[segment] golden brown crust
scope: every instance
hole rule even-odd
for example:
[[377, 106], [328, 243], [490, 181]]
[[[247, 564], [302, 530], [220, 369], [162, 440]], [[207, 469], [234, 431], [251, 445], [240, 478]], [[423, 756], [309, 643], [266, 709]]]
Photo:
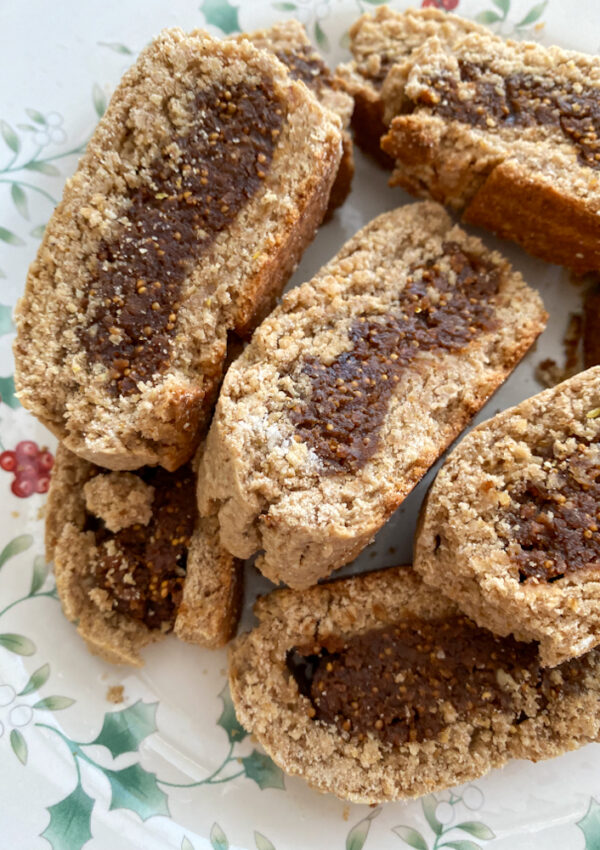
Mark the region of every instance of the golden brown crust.
[[310, 699], [302, 695], [286, 664], [287, 653], [298, 646], [318, 646], [332, 638], [346, 638], [413, 617], [434, 620], [455, 615], [458, 609], [435, 589], [426, 587], [409, 567], [399, 567], [316, 586], [304, 592], [277, 591], [259, 600], [255, 609], [260, 625], [235, 641], [230, 652], [230, 686], [238, 719], [256, 736], [266, 751], [286, 772], [302, 776], [313, 787], [356, 802], [371, 804], [421, 795], [476, 778], [513, 758], [546, 759], [598, 739], [600, 728], [600, 659], [592, 656], [579, 694], [558, 693], [551, 697], [544, 711], [536, 711], [522, 723], [506, 712], [490, 710], [487, 724], [475, 726], [465, 717], [457, 716], [438, 738], [389, 747], [369, 733], [363, 741], [341, 733], [335, 726], [311, 719], [313, 712]]
[[[143, 662], [140, 652], [147, 644], [163, 639], [166, 635], [162, 629], [150, 629], [143, 622], [120, 613], [114, 609], [106, 591], [94, 585], [90, 572], [97, 550], [93, 531], [84, 531], [87, 514], [84, 487], [97, 467], [75, 456], [60, 444], [57, 453], [46, 510], [46, 554], [49, 561], [53, 561], [58, 592], [66, 618], [77, 623], [78, 631], [92, 652], [113, 663], [123, 663], [140, 666]], [[234, 635], [239, 614], [242, 586], [242, 565], [219, 545], [216, 520], [198, 520], [188, 549], [187, 568], [182, 600], [175, 619], [174, 632], [182, 640], [211, 648], [223, 645]], [[125, 476], [125, 481], [130, 473], [111, 473], [112, 477]]]
[[[586, 652], [599, 643], [600, 615], [600, 585], [598, 581], [598, 563], [585, 563], [548, 581], [543, 578], [529, 577], [531, 550], [522, 548], [515, 538], [521, 488], [530, 487], [541, 494], [556, 488], [558, 500], [551, 513], [561, 523], [565, 521], [559, 511], [563, 473], [552, 458], [565, 458], [568, 466], [574, 450], [581, 463], [590, 464], [592, 477], [598, 469], [598, 437], [600, 422], [595, 416], [600, 409], [600, 367], [595, 367], [535, 396], [485, 422], [469, 433], [449, 456], [435, 479], [423, 506], [415, 540], [414, 566], [428, 584], [439, 587], [443, 579], [443, 591], [479, 624], [501, 635], [513, 634], [518, 640], [539, 641], [541, 661], [550, 667]], [[585, 529], [595, 519], [582, 519], [583, 527], [572, 526], [576, 512], [574, 502], [568, 523], [572, 540], [593, 533]], [[545, 557], [549, 566], [553, 565], [553, 550], [550, 546]], [[560, 557], [569, 557], [561, 548]], [[544, 505], [544, 496], [537, 499]]]
[[[201, 31], [187, 35], [178, 30], [166, 30], [146, 49], [122, 80], [48, 226], [37, 257], [30, 269], [25, 295], [17, 308], [16, 379], [21, 401], [76, 454], [110, 469], [133, 469], [159, 463], [172, 470], [188, 459], [195, 449], [211, 411], [223, 367], [228, 329], [247, 331], [277, 295], [323, 216], [341, 155], [340, 120], [330, 109], [323, 109], [305, 86], [291, 80], [284, 66], [265, 51], [259, 51], [246, 40], [217, 42]], [[149, 176], [151, 165], [176, 135], [186, 132], [191, 120], [188, 95], [215, 87], [257, 83], [267, 79], [286, 111], [271, 165], [258, 190], [225, 230], [221, 230], [183, 280], [168, 368], [142, 383], [132, 395], [111, 396], [105, 384], [112, 378], [105, 364], [90, 361], [81, 343], [81, 331], [87, 320], [85, 295], [98, 262], [99, 246], [112, 237], [129, 203], [128, 192]]]

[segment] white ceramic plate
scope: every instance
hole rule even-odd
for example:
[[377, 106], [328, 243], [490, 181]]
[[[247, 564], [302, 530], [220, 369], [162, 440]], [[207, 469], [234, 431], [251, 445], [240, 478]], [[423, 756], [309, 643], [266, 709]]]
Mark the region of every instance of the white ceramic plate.
[[[115, 668], [89, 655], [71, 625], [63, 618], [43, 552], [43, 493], [26, 494], [9, 470], [0, 469], [0, 850], [103, 850], [158, 849], [339, 850], [435, 850], [439, 848], [513, 850], [589, 850], [600, 847], [600, 750], [596, 744], [547, 763], [515, 762], [476, 783], [418, 801], [375, 808], [347, 804], [308, 789], [301, 780], [285, 777], [237, 724], [226, 689], [226, 653], [204, 651], [169, 640], [148, 650], [142, 672]], [[297, 16], [332, 64], [346, 57], [347, 29], [357, 15], [374, 7], [373, 0], [290, 0], [284, 2], [212, 0], [144, 0], [65, 0], [52, 8], [43, 0], [2, 3], [0, 130], [0, 450], [54, 450], [55, 442], [19, 405], [12, 392], [11, 313], [53, 207], [120, 75], [150, 38], [165, 26], [206, 27], [215, 34], [265, 26], [282, 17]], [[600, 46], [600, 11], [597, 0], [547, 0], [427, 0], [423, 2], [478, 17], [501, 33], [596, 52]], [[506, 384], [481, 413], [478, 421], [540, 390], [532, 374], [536, 364], [548, 355], [561, 360], [561, 342], [569, 312], [580, 308], [580, 293], [563, 270], [537, 262], [509, 244], [501, 246], [530, 283], [539, 287], [551, 316], [547, 331]], [[321, 230], [292, 281], [305, 281], [362, 225], [379, 213], [410, 200], [386, 185], [386, 175], [357, 154], [357, 172], [351, 197], [332, 222]], [[415, 517], [431, 472], [354, 565], [347, 572], [409, 561]], [[251, 624], [251, 600], [269, 584], [252, 572], [248, 581], [243, 625]], [[123, 685], [124, 703], [115, 706], [106, 700], [111, 685]], [[38, 490], [47, 486], [41, 471]]]

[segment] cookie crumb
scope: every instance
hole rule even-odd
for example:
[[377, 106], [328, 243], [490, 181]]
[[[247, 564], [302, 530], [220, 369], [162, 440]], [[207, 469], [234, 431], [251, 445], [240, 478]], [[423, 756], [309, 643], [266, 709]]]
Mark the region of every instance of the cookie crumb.
[[113, 685], [108, 687], [106, 694], [106, 700], [114, 704], [119, 704], [124, 702], [124, 685]]

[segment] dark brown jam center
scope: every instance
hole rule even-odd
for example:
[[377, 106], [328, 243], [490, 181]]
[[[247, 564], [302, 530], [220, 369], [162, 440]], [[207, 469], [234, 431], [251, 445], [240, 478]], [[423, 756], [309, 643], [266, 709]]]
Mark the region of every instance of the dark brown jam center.
[[390, 398], [403, 371], [420, 352], [442, 351], [459, 352], [478, 334], [494, 328], [494, 300], [500, 281], [499, 271], [481, 259], [463, 252], [457, 243], [443, 245], [444, 259], [454, 273], [453, 277], [440, 267], [441, 258], [411, 270], [405, 286], [387, 315], [363, 317], [353, 323], [349, 333], [352, 348], [336, 357], [331, 365], [325, 365], [314, 357], [306, 357], [302, 372], [310, 378], [311, 391], [308, 399], [295, 401], [289, 414], [300, 438], [317, 453], [331, 473], [360, 468], [377, 450], [380, 429], [386, 414]]
[[[195, 480], [189, 463], [172, 474], [160, 468], [145, 468], [137, 473], [143, 481], [155, 488], [151, 519], [147, 525], [135, 524], [116, 533], [109, 532], [102, 522], [88, 514], [87, 530], [95, 531], [96, 543], [100, 553], [94, 575], [95, 585], [106, 590], [113, 602], [114, 610], [142, 622], [149, 628], [172, 629], [180, 603], [186, 571], [188, 549], [196, 518]], [[110, 554], [106, 547], [110, 540], [116, 548], [117, 555]]]
[[305, 45], [293, 50], [287, 49], [276, 52], [276, 57], [287, 66], [291, 77], [304, 82], [312, 90], [319, 94], [324, 86], [332, 84], [332, 76], [328, 67], [310, 45]]
[[519, 723], [529, 718], [522, 709], [524, 690], [533, 689], [538, 712], [543, 710], [550, 699], [556, 697], [559, 682], [561, 695], [576, 691], [587, 662], [583, 659], [565, 663], [558, 668], [559, 677], [539, 667], [537, 645], [517, 643], [512, 637], [500, 638], [474, 624], [465, 617], [459, 616], [435, 621], [412, 619], [353, 637], [341, 645], [294, 650], [288, 654], [288, 664], [301, 692], [311, 700], [314, 719], [337, 726], [342, 732], [362, 740], [370, 733], [385, 743], [394, 746], [436, 738], [444, 728], [456, 721], [477, 723], [477, 715], [501, 712], [512, 716], [513, 722]]
[[600, 467], [584, 454], [589, 444], [580, 443], [581, 450], [565, 458], [555, 458], [551, 448], [538, 448], [535, 452], [543, 457], [545, 471], [553, 473], [552, 487], [525, 481], [509, 491], [518, 508], [509, 512], [509, 519], [512, 529], [510, 541], [515, 541], [520, 548], [517, 554], [520, 582], [532, 579], [552, 582], [578, 570], [600, 567]]
[[267, 81], [255, 86], [241, 82], [228, 90], [214, 88], [197, 92], [194, 103], [195, 122], [189, 134], [172, 139], [177, 144], [164, 149], [162, 157], [156, 160], [144, 185], [131, 192], [129, 206], [115, 238], [99, 245], [97, 270], [90, 284], [86, 326], [80, 337], [91, 362], [100, 362], [110, 370], [109, 391], [119, 395], [135, 393], [139, 381], [148, 381], [168, 368], [172, 338], [177, 323], [181, 286], [190, 269], [220, 232], [227, 227], [257, 191], [269, 168], [285, 116], [285, 108]]
[[460, 100], [455, 82], [449, 78], [439, 77], [430, 82], [440, 95], [440, 102], [431, 104], [425, 94], [425, 100], [435, 114], [479, 127], [488, 128], [498, 125], [522, 127], [551, 126], [560, 129], [565, 137], [574, 147], [582, 164], [600, 170], [600, 89], [583, 86], [580, 92], [549, 79], [539, 79], [523, 73], [509, 75], [501, 83], [484, 80], [488, 68], [459, 59], [460, 80], [474, 84], [474, 93], [466, 100]]

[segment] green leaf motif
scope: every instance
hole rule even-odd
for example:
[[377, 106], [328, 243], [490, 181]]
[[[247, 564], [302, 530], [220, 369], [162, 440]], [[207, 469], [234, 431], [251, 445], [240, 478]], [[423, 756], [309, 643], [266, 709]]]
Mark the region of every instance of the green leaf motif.
[[46, 224], [42, 224], [35, 227], [30, 231], [30, 235], [35, 238], [41, 239], [44, 235]]
[[17, 729], [13, 729], [10, 734], [10, 743], [13, 750], [20, 762], [24, 765], [27, 763], [28, 751], [27, 744], [21, 732]]
[[480, 13], [475, 16], [475, 20], [480, 23], [487, 25], [495, 23], [499, 21], [504, 20], [501, 15], [494, 11], [488, 10]]
[[468, 833], [481, 840], [490, 840], [495, 838], [495, 833], [487, 826], [484, 823], [476, 821], [469, 821], [467, 822], [459, 823], [454, 828]]
[[33, 705], [33, 709], [53, 711], [63, 710], [71, 706], [75, 701], [74, 699], [58, 695], [53, 695], [40, 700]]
[[426, 842], [422, 835], [416, 830], [407, 826], [397, 826], [391, 830], [407, 844], [416, 850], [429, 850]]
[[481, 846], [478, 844], [469, 840], [459, 840], [445, 843], [440, 847], [452, 848], [455, 850], [482, 850]]
[[128, 752], [137, 751], [141, 742], [149, 735], [157, 731], [155, 719], [158, 703], [145, 703], [139, 700], [133, 705], [120, 711], [109, 712], [105, 714], [102, 728], [98, 736], [90, 744], [103, 745], [109, 750], [113, 758]]
[[249, 756], [241, 758], [242, 763], [246, 776], [256, 782], [261, 789], [271, 788], [285, 790], [284, 778], [282, 770], [265, 754], [261, 753], [254, 749]]
[[29, 656], [34, 654], [36, 650], [35, 643], [22, 635], [11, 633], [0, 634], [0, 646], [15, 654], [23, 656]]
[[248, 734], [237, 719], [228, 686], [227, 683], [219, 694], [219, 696], [223, 703], [223, 709], [216, 723], [226, 731], [230, 743], [242, 741]]
[[122, 770], [117, 771], [102, 769], [108, 779], [111, 787], [111, 795], [110, 810], [122, 808], [128, 809], [138, 814], [143, 821], [155, 815], [162, 815], [169, 816], [168, 801], [167, 795], [158, 787], [156, 775], [147, 771], [136, 763]]
[[510, 4], [511, 6], [510, 0], [492, 0], [495, 6], [496, 6], [503, 12], [503, 16], [505, 19], [510, 10]]
[[257, 850], [276, 850], [276, 849], [272, 842], [265, 836], [255, 830], [254, 837]]
[[5, 377], [0, 377], [0, 401], [6, 404], [13, 409], [20, 407], [20, 403], [15, 393], [14, 376], [7, 376]]
[[94, 107], [99, 118], [101, 118], [106, 110], [107, 103], [106, 102], [106, 97], [103, 91], [99, 85], [95, 83], [92, 90], [92, 96]]
[[121, 43], [111, 42], [104, 42], [100, 41], [97, 45], [105, 47], [119, 54], [126, 55], [134, 55], [134, 52], [130, 48], [125, 45]]
[[443, 829], [441, 822], [436, 817], [435, 813], [438, 803], [437, 799], [433, 795], [429, 795], [423, 798], [421, 802], [424, 815], [431, 829], [436, 835], [440, 835]]
[[36, 110], [28, 107], [25, 111], [29, 118], [39, 125], [46, 126], [47, 122], [43, 114]]
[[544, 1], [532, 7], [526, 15], [520, 22], [516, 24], [516, 28], [522, 28], [531, 25], [540, 19], [544, 12], [547, 5], [548, 0], [544, 0]]
[[47, 808], [50, 815], [50, 823], [41, 835], [48, 841], [54, 850], [79, 850], [88, 841], [92, 838], [91, 827], [91, 815], [94, 804], [94, 800], [86, 794], [79, 782], [76, 788], [68, 797], [54, 805]]
[[18, 137], [14, 130], [7, 122], [0, 120], [0, 133], [4, 141], [11, 150], [16, 154], [20, 151], [20, 142]]
[[591, 797], [589, 807], [584, 817], [575, 823], [583, 833], [585, 840], [585, 850], [600, 850], [600, 804]]
[[11, 187], [11, 197], [17, 211], [27, 220], [29, 220], [29, 214], [27, 198], [25, 193], [19, 184], [15, 182]]
[[28, 162], [24, 165], [24, 168], [30, 171], [38, 172], [50, 176], [57, 176], [61, 174], [58, 168], [50, 163], [32, 160]]
[[318, 20], [314, 23], [314, 32], [317, 43], [322, 49], [326, 51], [329, 50], [329, 41], [327, 36], [323, 30]]
[[191, 842], [187, 837], [188, 836], [184, 836], [182, 840], [181, 846], [180, 850], [194, 850], [194, 848]]
[[5, 228], [0, 226], [0, 240], [8, 244], [15, 246], [21, 246], [25, 244], [25, 242], [13, 232]]
[[49, 677], [50, 673], [50, 665], [46, 663], [32, 674], [24, 688], [19, 692], [18, 696], [24, 696], [40, 689], [45, 684]]
[[11, 333], [15, 329], [12, 320], [12, 307], [7, 305], [0, 304], [0, 335]]
[[229, 34], [240, 30], [238, 14], [238, 9], [230, 4], [228, 0], [204, 0], [199, 10], [204, 14], [206, 22], [217, 27], [227, 34]]
[[273, 8], [279, 11], [293, 11], [297, 9], [296, 3], [292, 2], [275, 2], [271, 4]]
[[35, 595], [45, 582], [49, 571], [49, 565], [45, 563], [45, 558], [40, 555], [35, 557], [29, 596]]
[[381, 809], [377, 808], [356, 824], [348, 833], [345, 846], [346, 850], [362, 850], [369, 833], [372, 820], [380, 814]]
[[211, 828], [210, 839], [213, 850], [228, 850], [229, 846], [229, 842], [219, 824], [215, 822]]
[[11, 540], [4, 548], [0, 554], [0, 568], [4, 565], [6, 561], [31, 547], [33, 543], [33, 537], [29, 534], [23, 534]]

